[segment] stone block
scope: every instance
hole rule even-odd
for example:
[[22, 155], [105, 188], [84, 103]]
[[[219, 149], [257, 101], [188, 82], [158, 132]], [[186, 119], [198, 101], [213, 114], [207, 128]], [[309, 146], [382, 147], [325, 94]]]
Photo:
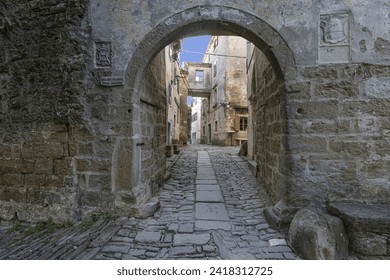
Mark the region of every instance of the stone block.
[[173, 245], [175, 246], [188, 245], [203, 245], [207, 244], [210, 240], [211, 239], [210, 234], [175, 234], [174, 237]]
[[109, 245], [105, 245], [102, 249], [101, 252], [106, 253], [116, 253], [127, 254], [130, 250], [130, 245], [124, 244], [107, 244]]
[[36, 158], [35, 161], [34, 169], [35, 173], [42, 174], [53, 174], [53, 159], [49, 158]]
[[201, 220], [226, 221], [229, 221], [229, 216], [226, 207], [223, 203], [201, 203], [199, 202], [195, 204], [195, 218]]
[[370, 151], [368, 142], [355, 141], [351, 141], [340, 139], [330, 139], [329, 142], [329, 149], [334, 152], [341, 154], [352, 156], [352, 157], [355, 156], [367, 158], [369, 155]]
[[169, 255], [175, 256], [188, 255], [189, 255], [197, 253], [196, 249], [192, 246], [182, 246], [178, 247], [174, 247], [169, 250]]
[[109, 159], [105, 159], [89, 158], [87, 159], [76, 159], [77, 172], [105, 172], [110, 173], [111, 171], [111, 160]]
[[155, 243], [159, 242], [161, 238], [161, 233], [159, 232], [155, 232], [144, 231], [137, 233], [137, 235], [135, 237], [135, 242], [142, 243]]
[[290, 100], [302, 100], [309, 99], [310, 97], [310, 82], [304, 81], [306, 82], [292, 82], [286, 83], [285, 88], [287, 95], [287, 99]]
[[263, 212], [266, 220], [272, 228], [279, 229], [284, 229], [288, 228], [292, 219], [288, 216], [284, 215], [279, 215], [274, 211], [274, 207], [270, 206], [272, 207], [266, 207]]
[[28, 160], [22, 160], [20, 172], [24, 173], [25, 174], [32, 173], [34, 172], [34, 168], [35, 162], [34, 160], [30, 160], [26, 159]]
[[34, 174], [28, 174], [24, 175], [24, 185], [27, 186], [44, 186], [45, 184], [45, 176], [47, 175], [41, 174], [36, 174], [32, 173]]
[[[1, 200], [3, 204], [4, 202], [21, 203], [26, 203], [27, 199], [27, 193], [26, 188], [22, 187], [8, 187], [6, 188], [2, 187], [0, 191], [0, 202]], [[6, 204], [9, 205], [11, 204]]]
[[15, 173], [19, 171], [21, 167], [22, 163], [22, 161], [18, 159], [0, 159], [0, 169], [1, 173], [5, 174], [6, 173]]
[[358, 95], [358, 91], [356, 86], [350, 82], [348, 81], [342, 81], [338, 82], [333, 82], [322, 84], [316, 85], [314, 89], [314, 97], [321, 98], [352, 98], [357, 96]]
[[366, 232], [370, 232], [378, 234], [388, 234], [390, 231], [390, 206], [387, 204], [374, 204], [352, 203], [330, 203], [328, 209], [332, 214], [336, 215], [342, 219], [346, 225], [349, 231]]
[[80, 156], [90, 156], [94, 154], [93, 144], [91, 143], [78, 143], [77, 146], [77, 154]]
[[88, 175], [88, 185], [87, 187], [89, 190], [98, 191], [104, 190], [109, 191], [111, 190], [111, 175], [107, 175], [105, 174], [101, 175], [97, 174], [90, 174], [92, 175]]
[[22, 147], [22, 154], [23, 158], [53, 158], [51, 159], [58, 158], [62, 158], [64, 155], [64, 151], [63, 146], [62, 144], [54, 143], [48, 143], [44, 144], [23, 144]]
[[172, 157], [173, 155], [173, 145], [166, 145], [165, 153], [166, 157]]
[[48, 187], [62, 187], [66, 185], [66, 177], [62, 175], [46, 175], [44, 185]]
[[54, 174], [59, 175], [72, 175], [73, 173], [72, 166], [72, 162], [73, 162], [71, 158], [63, 158], [65, 159], [54, 160]]
[[61, 143], [67, 143], [68, 141], [68, 132], [54, 132], [56, 133], [51, 133], [48, 139], [47, 140], [48, 142]]
[[[114, 159], [113, 166], [114, 175], [115, 187], [119, 189], [119, 190], [124, 189], [129, 189], [129, 186], [133, 185], [132, 175], [133, 169], [133, 161], [134, 163], [132, 140], [124, 139], [116, 145], [114, 153], [116, 158]], [[133, 160], [128, 160], [132, 158]]]
[[221, 191], [217, 190], [218, 191], [199, 191], [199, 189], [196, 193], [196, 201], [199, 202], [223, 202], [224, 200]]
[[288, 119], [310, 119], [308, 120], [317, 119], [336, 119], [339, 113], [338, 102], [333, 100], [331, 101], [320, 101], [316, 102], [314, 101], [299, 103], [292, 103], [287, 105], [287, 111]]
[[231, 230], [231, 227], [229, 223], [230, 222], [218, 221], [199, 220], [195, 222], [195, 228], [201, 230], [215, 230], [220, 229], [228, 231]]
[[288, 232], [287, 241], [288, 245], [293, 249], [296, 254], [305, 259], [320, 259], [324, 260], [335, 259], [346, 259], [348, 256], [348, 240], [342, 220], [334, 216], [324, 214], [320, 214], [307, 209], [302, 209], [297, 212], [292, 221]]
[[203, 179], [196, 178], [195, 184], [196, 183], [198, 185], [216, 185], [218, 184], [216, 179], [205, 179], [201, 178]]
[[4, 174], [3, 177], [3, 184], [7, 186], [22, 186], [24, 182], [23, 183], [24, 178], [23, 174], [18, 173], [14, 173], [12, 174]]
[[327, 142], [326, 137], [316, 136], [306, 136], [300, 135], [302, 136], [290, 136], [288, 142], [289, 148], [292, 153], [310, 153], [308, 152], [315, 153], [325, 153], [327, 150]]
[[148, 202], [143, 205], [140, 210], [141, 214], [144, 218], [150, 217], [159, 209], [161, 205], [159, 199], [156, 197], [154, 197], [150, 199], [149, 198]]
[[102, 197], [100, 192], [96, 192], [84, 191], [81, 196], [81, 200], [83, 205], [88, 206], [96, 206], [101, 207], [102, 205]]
[[[14, 202], [4, 202], [3, 200], [1, 204], [0, 202], [0, 219], [7, 220], [7, 221], [11, 220], [15, 218], [16, 210], [14, 204]], [[0, 193], [1, 195], [1, 190]]]
[[350, 246], [355, 253], [361, 254], [369, 256], [383, 256], [390, 255], [387, 251], [387, 241], [388, 237], [384, 235], [375, 234], [367, 232], [363, 233], [359, 233], [351, 232], [350, 235]]
[[188, 223], [184, 224], [180, 224], [178, 230], [179, 233], [190, 233], [194, 232], [194, 224], [192, 223]]
[[390, 101], [386, 99], [372, 99], [368, 101], [348, 101], [341, 103], [340, 110], [340, 116], [345, 117], [359, 117], [359, 115], [364, 114], [368, 116], [386, 117], [390, 117]]
[[198, 184], [200, 185], [196, 185], [196, 191], [219, 191], [221, 190], [219, 185], [204, 185]]

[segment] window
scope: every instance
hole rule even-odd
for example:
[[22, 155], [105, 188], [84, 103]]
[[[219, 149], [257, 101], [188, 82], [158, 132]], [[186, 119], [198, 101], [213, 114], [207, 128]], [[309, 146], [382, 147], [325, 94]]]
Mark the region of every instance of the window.
[[206, 133], [205, 126], [203, 126], [203, 135], [207, 134]]
[[172, 87], [169, 83], [168, 90], [168, 103], [171, 104], [172, 94]]
[[173, 83], [175, 86], [177, 84], [178, 80], [177, 76], [178, 77], [180, 76], [177, 75], [177, 71], [175, 66], [174, 68]]
[[195, 73], [195, 81], [198, 82], [203, 82], [204, 80], [204, 74], [203, 70], [196, 70]]
[[193, 114], [192, 117], [192, 122], [196, 121], [197, 119], [197, 112]]
[[218, 132], [218, 121], [215, 121], [215, 132]]
[[218, 45], [218, 36], [215, 36], [215, 38], [213, 44], [213, 51], [215, 52], [216, 49]]
[[215, 78], [217, 71], [217, 62], [216, 60], [213, 64], [213, 75]]
[[240, 131], [247, 131], [248, 122], [248, 118], [246, 117], [240, 117]]
[[217, 97], [217, 87], [215, 87], [213, 91], [213, 102], [215, 106], [217, 103], [218, 98]]

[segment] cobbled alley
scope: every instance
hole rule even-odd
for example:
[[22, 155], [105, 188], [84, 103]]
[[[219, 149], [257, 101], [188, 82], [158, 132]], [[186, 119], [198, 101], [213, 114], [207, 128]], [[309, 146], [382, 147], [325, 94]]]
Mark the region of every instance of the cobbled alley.
[[204, 146], [200, 145], [185, 147], [170, 165], [171, 176], [164, 184], [158, 195], [161, 207], [154, 215], [146, 219], [138, 219], [126, 217], [110, 218], [98, 217], [90, 221], [60, 226], [48, 223], [33, 226], [14, 222], [1, 225], [0, 259], [118, 259], [126, 260], [149, 259], [298, 259], [285, 243], [286, 231], [277, 231], [270, 228], [263, 216], [263, 208], [270, 204], [264, 191], [249, 170], [247, 162], [237, 155], [239, 148]]

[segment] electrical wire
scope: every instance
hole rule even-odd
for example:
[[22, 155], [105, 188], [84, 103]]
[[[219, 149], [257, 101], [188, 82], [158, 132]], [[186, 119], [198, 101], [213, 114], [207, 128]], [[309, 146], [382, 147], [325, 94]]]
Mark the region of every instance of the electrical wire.
[[217, 56], [234, 58], [238, 58], [247, 59], [247, 57], [241, 56], [227, 55], [211, 53], [205, 52], [205, 53], [193, 51], [185, 50], [181, 50], [178, 52], [183, 52], [196, 54], [209, 55]]

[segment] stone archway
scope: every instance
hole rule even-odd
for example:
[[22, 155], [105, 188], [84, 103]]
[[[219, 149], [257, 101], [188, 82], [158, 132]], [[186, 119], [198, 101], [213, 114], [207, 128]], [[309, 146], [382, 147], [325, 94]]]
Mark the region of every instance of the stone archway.
[[[194, 34], [232, 34], [242, 36], [255, 45], [260, 51], [269, 64], [269, 70], [273, 74], [269, 77], [277, 83], [268, 86], [276, 86], [275, 95], [279, 98], [275, 107], [268, 111], [280, 111], [281, 131], [285, 129], [285, 104], [283, 95], [284, 87], [284, 81], [294, 79], [296, 71], [294, 56], [287, 44], [278, 32], [267, 23], [256, 16], [240, 10], [223, 6], [200, 6], [182, 11], [166, 18], [146, 34], [135, 50], [129, 61], [125, 76], [126, 82], [126, 97], [128, 102], [132, 104], [132, 112], [133, 134], [131, 138], [121, 140], [122, 144], [117, 146], [117, 167], [113, 167], [117, 172], [113, 179], [114, 187], [117, 191], [117, 199], [122, 202], [121, 196], [127, 194], [131, 185], [131, 193], [135, 195], [139, 204], [145, 203], [152, 192], [152, 186], [141, 177], [146, 168], [143, 164], [143, 143], [142, 127], [140, 116], [143, 112], [141, 108], [145, 103], [143, 82], [149, 65], [158, 52], [171, 42], [177, 39]], [[274, 197], [276, 201], [280, 199], [279, 195], [283, 192], [283, 187], [287, 180], [287, 175], [283, 173], [283, 177], [273, 180], [269, 179], [270, 188], [279, 189], [270, 191], [275, 193]], [[125, 151], [131, 150], [132, 161], [131, 174], [120, 173], [121, 165], [125, 160]], [[158, 107], [145, 100], [155, 111]], [[278, 137], [281, 141], [286, 138]], [[286, 171], [285, 167], [279, 168]], [[270, 115], [274, 112], [266, 112]], [[285, 145], [280, 143], [279, 147]]]

